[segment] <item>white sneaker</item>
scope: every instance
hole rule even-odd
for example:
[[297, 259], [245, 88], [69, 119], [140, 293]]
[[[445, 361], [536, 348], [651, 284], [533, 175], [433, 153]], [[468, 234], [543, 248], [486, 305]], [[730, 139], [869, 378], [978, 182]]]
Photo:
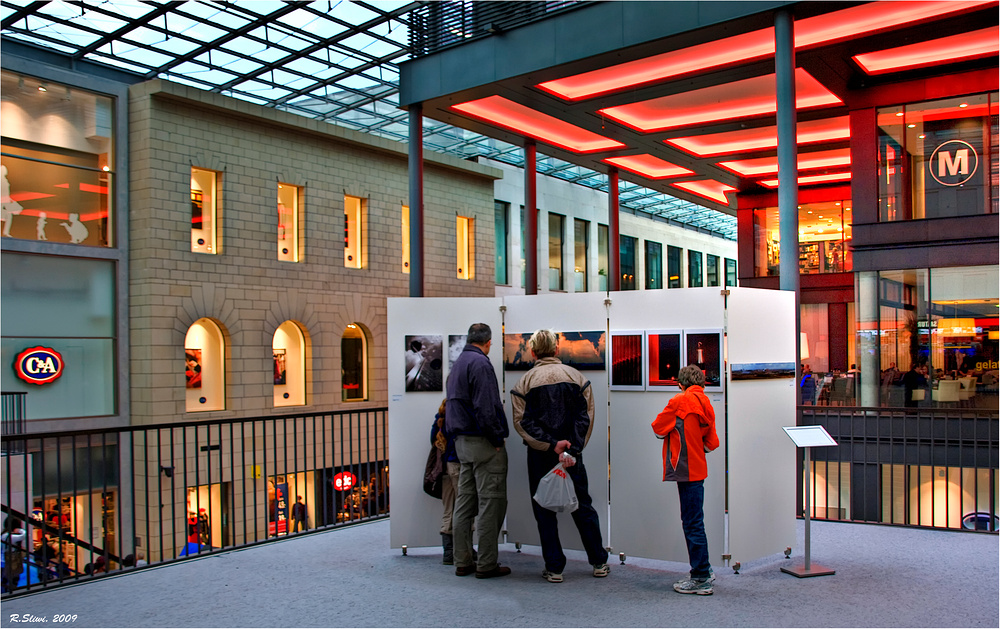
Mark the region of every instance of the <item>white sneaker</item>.
[[610, 567], [606, 564], [593, 565], [593, 576], [599, 578], [605, 577], [609, 575], [610, 571]]
[[563, 583], [563, 576], [561, 573], [557, 573], [546, 570], [542, 572], [542, 577], [546, 579], [549, 583]]

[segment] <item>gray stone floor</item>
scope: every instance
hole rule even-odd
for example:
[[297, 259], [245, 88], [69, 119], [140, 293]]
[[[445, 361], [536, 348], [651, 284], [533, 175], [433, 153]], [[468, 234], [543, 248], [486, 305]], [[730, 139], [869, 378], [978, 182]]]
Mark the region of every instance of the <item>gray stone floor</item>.
[[[163, 567], [154, 567], [5, 601], [2, 610], [2, 627], [700, 627], [999, 627], [1000, 546], [996, 535], [820, 522], [812, 523], [812, 561], [837, 569], [834, 576], [799, 579], [778, 570], [802, 559], [793, 554], [791, 561], [780, 554], [743, 565], [739, 574], [716, 565], [718, 579], [714, 596], [683, 596], [672, 592], [671, 583], [687, 571], [686, 565], [628, 557], [624, 566], [615, 561], [609, 578], [594, 579], [582, 553], [571, 552], [563, 584], [550, 584], [541, 579], [542, 563], [538, 547], [527, 547], [519, 554], [511, 544], [501, 545], [501, 562], [513, 569], [512, 576], [488, 580], [455, 577], [452, 569], [441, 565], [439, 549], [410, 549], [407, 555], [389, 548], [389, 521], [382, 521], [303, 536]], [[56, 623], [56, 615], [76, 615], [76, 621]]]

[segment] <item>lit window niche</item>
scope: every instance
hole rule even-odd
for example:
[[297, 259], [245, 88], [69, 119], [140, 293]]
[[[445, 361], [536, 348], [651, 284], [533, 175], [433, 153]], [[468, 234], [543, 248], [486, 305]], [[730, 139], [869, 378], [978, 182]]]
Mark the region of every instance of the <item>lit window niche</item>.
[[273, 355], [273, 402], [275, 407], [306, 405], [305, 384], [306, 379], [305, 358], [306, 341], [303, 332], [299, 326], [291, 321], [285, 321], [275, 332], [272, 343]]
[[363, 240], [365, 216], [365, 201], [359, 197], [345, 196], [345, 237], [344, 241], [345, 247], [344, 253], [345, 268], [360, 269], [364, 267], [364, 251]]
[[225, 410], [225, 389], [224, 358], [225, 352], [224, 337], [218, 325], [210, 319], [203, 318], [196, 321], [189, 329], [186, 335], [184, 348], [185, 358], [186, 412]]
[[407, 274], [410, 273], [410, 230], [409, 207], [404, 205], [402, 209], [401, 217], [402, 231], [402, 272]]
[[277, 257], [279, 261], [300, 262], [299, 230], [301, 187], [279, 182], [277, 200], [278, 221], [277, 236]]
[[456, 220], [457, 269], [457, 277], [460, 279], [469, 280], [474, 278], [474, 243], [473, 218], [458, 216]]
[[197, 253], [216, 254], [220, 251], [217, 244], [218, 232], [217, 173], [213, 171], [192, 167], [191, 172], [191, 251]]
[[362, 326], [356, 323], [350, 323], [346, 328], [342, 336], [341, 349], [342, 373], [342, 401], [363, 401], [367, 399], [367, 336]]

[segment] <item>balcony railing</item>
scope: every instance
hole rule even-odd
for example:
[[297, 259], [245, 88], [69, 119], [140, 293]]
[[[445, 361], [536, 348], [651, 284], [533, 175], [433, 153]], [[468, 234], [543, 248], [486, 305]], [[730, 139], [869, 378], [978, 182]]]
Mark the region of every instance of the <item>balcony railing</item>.
[[13, 449], [19, 447], [20, 443], [16, 441], [8, 441], [7, 437], [25, 434], [25, 408], [27, 392], [1, 392], [2, 404], [0, 412], [0, 433], [3, 437], [2, 448], [3, 454], [20, 452]]
[[22, 593], [114, 573], [252, 545], [311, 531], [389, 516], [387, 408], [143, 426], [116, 429], [4, 436], [2, 507], [5, 518], [16, 518], [25, 524], [27, 560], [14, 593]]

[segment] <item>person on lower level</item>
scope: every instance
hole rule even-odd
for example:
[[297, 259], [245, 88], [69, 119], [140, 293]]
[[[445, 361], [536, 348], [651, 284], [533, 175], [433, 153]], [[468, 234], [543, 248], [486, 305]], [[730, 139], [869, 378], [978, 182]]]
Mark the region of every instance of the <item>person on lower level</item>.
[[682, 594], [713, 595], [715, 577], [710, 565], [707, 538], [704, 525], [704, 481], [708, 475], [706, 455], [721, 445], [716, 432], [714, 411], [703, 389], [705, 381], [704, 372], [696, 365], [687, 365], [679, 370], [678, 379], [682, 392], [673, 398], [651, 424], [656, 437], [664, 440], [663, 449], [664, 481], [676, 481], [680, 503], [680, 512], [691, 568], [690, 576], [673, 584], [674, 590]]

